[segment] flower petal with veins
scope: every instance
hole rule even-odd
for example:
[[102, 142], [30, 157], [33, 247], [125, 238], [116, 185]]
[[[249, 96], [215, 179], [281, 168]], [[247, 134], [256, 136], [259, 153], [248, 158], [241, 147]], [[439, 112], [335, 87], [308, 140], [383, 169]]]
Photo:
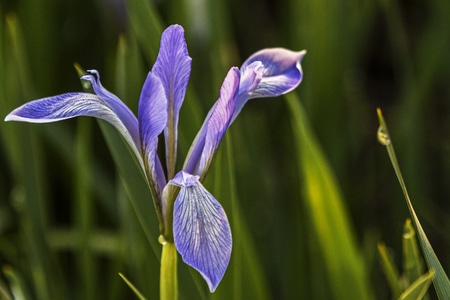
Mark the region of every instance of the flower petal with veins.
[[192, 60], [188, 53], [186, 42], [184, 36], [184, 30], [182, 26], [178, 25], [171, 25], [162, 33], [160, 48], [156, 61], [152, 69], [152, 73], [160, 79], [166, 95], [167, 101], [166, 109], [168, 116], [168, 122], [164, 130], [166, 149], [167, 168], [174, 173], [177, 147], [179, 112], [184, 99], [191, 71], [191, 64]]
[[16, 121], [34, 123], [49, 123], [81, 116], [87, 116], [102, 119], [114, 126], [122, 135], [135, 153], [142, 166], [141, 154], [132, 135], [123, 121], [103, 99], [97, 95], [88, 93], [76, 93], [68, 93], [36, 100], [26, 103], [15, 109], [5, 117], [5, 121]]
[[182, 255], [183, 261], [194, 268], [203, 276], [212, 292], [216, 289], [226, 270], [231, 256], [232, 242], [231, 232], [228, 220], [224, 210], [220, 204], [203, 186], [199, 180], [199, 176], [195, 176], [181, 171], [169, 182], [181, 187], [174, 204], [173, 225], [174, 241], [178, 252]]
[[139, 128], [139, 134], [141, 139], [142, 151], [144, 157], [150, 169], [150, 182], [155, 190], [156, 194], [160, 196], [166, 182], [165, 176], [157, 153], [158, 137], [166, 126], [168, 116], [166, 108], [167, 104], [167, 99], [162, 85], [160, 79], [151, 72], [149, 72], [141, 92], [140, 97], [138, 110]]
[[240, 74], [238, 68], [234, 67], [229, 70], [223, 82], [220, 92], [220, 96], [214, 105], [210, 110], [205, 120], [192, 145], [185, 162], [184, 171], [191, 174], [198, 175], [203, 178], [206, 174], [213, 158], [230, 124], [231, 118], [235, 109], [235, 103], [239, 86]]

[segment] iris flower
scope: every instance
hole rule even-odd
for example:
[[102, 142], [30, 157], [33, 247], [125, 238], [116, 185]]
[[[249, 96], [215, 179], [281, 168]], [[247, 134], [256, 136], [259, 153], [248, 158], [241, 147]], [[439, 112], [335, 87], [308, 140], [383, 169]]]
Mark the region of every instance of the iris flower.
[[[202, 184], [212, 160], [226, 131], [249, 99], [282, 95], [296, 88], [302, 80], [302, 71], [300, 62], [306, 51], [296, 52], [281, 48], [264, 49], [250, 56], [240, 68], [232, 67], [227, 74], [222, 85], [219, 98], [209, 112], [189, 151], [182, 170], [175, 174], [175, 167], [177, 148], [177, 132], [179, 112], [186, 92], [191, 70], [191, 60], [184, 37], [184, 29], [179, 25], [172, 25], [163, 32], [158, 56], [152, 70], [148, 73], [140, 95], [137, 118], [129, 108], [117, 97], [102, 86], [98, 71], [90, 70], [81, 79], [91, 83], [94, 93], [80, 92], [67, 93], [31, 101], [17, 108], [5, 117], [5, 121], [18, 121], [36, 123], [48, 123], [80, 116], [88, 116], [105, 120], [114, 126], [122, 135], [136, 156], [145, 174], [150, 187], [161, 226], [160, 230], [167, 238], [172, 239], [184, 262], [196, 269], [206, 281], [211, 292], [215, 290], [224, 275], [230, 259], [232, 246], [232, 235], [225, 211], [217, 200]], [[158, 135], [164, 134], [166, 156], [165, 167], [157, 155]], [[174, 189], [179, 190], [174, 202], [169, 195]], [[167, 228], [171, 228], [172, 232], [167, 233]]]

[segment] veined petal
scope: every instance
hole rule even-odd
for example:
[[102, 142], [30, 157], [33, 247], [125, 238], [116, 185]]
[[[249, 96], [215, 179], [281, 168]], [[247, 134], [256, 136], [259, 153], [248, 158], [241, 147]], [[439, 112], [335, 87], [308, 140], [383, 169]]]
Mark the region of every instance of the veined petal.
[[199, 177], [180, 171], [170, 183], [180, 186], [180, 190], [174, 205], [173, 226], [174, 240], [177, 250], [181, 254], [183, 261], [197, 270], [203, 277], [206, 281], [211, 292], [215, 290], [223, 277], [228, 265], [231, 256], [232, 244], [232, 238], [229, 223], [225, 212], [219, 202], [200, 184]]
[[184, 99], [191, 70], [191, 58], [188, 53], [187, 46], [184, 37], [184, 29], [179, 25], [171, 25], [162, 34], [159, 53], [156, 61], [152, 69], [153, 74], [159, 77], [164, 88], [167, 100], [168, 122], [164, 132], [165, 136], [167, 162], [167, 166], [169, 173], [174, 172], [176, 156], [177, 132], [179, 113], [182, 103]]
[[[246, 69], [250, 68], [258, 72], [262, 72], [262, 77], [258, 85], [252, 89], [245, 91], [249, 94], [250, 98], [279, 96], [292, 90], [301, 82], [302, 78], [301, 60], [306, 53], [306, 51], [295, 52], [282, 48], [271, 48], [258, 51], [247, 59], [241, 66], [241, 72], [246, 74]], [[261, 62], [262, 66], [253, 64], [255, 62]], [[247, 78], [242, 78], [241, 82], [245, 81]], [[240, 90], [240, 93], [245, 92]]]
[[229, 71], [222, 85], [219, 98], [209, 112], [197, 136], [192, 145], [185, 164], [184, 171], [192, 174], [199, 175], [202, 180], [211, 163], [213, 157], [218, 148], [223, 137], [230, 124], [231, 118], [235, 109], [235, 102], [239, 86], [240, 74], [238, 68], [232, 67]]
[[80, 116], [87, 116], [102, 119], [108, 122], [118, 129], [133, 150], [142, 166], [142, 161], [140, 153], [130, 132], [123, 122], [123, 121], [110, 106], [106, 104], [100, 96], [88, 93], [68, 93], [40, 99], [29, 102], [17, 108], [5, 117], [5, 121], [17, 121], [35, 123], [46, 123], [58, 121]]
[[252, 98], [273, 97], [284, 94], [292, 90], [298, 86], [302, 80], [303, 74], [300, 62], [306, 52], [305, 50], [297, 52], [292, 51], [282, 48], [271, 48], [258, 51], [247, 59], [241, 67], [241, 82], [239, 90], [239, 94], [233, 118], [233, 122], [247, 101]]
[[167, 121], [167, 100], [160, 79], [150, 72], [149, 72], [142, 89], [139, 102], [138, 113], [140, 135], [142, 148], [142, 152], [151, 173], [151, 183], [156, 189], [159, 195], [166, 182], [160, 161], [157, 154], [158, 135], [162, 132], [166, 125]]
[[100, 81], [100, 74], [95, 70], [87, 70], [89, 74], [82, 77], [81, 79], [85, 80], [90, 82], [95, 93], [113, 110], [120, 119], [129, 132], [133, 139], [137, 147], [140, 148], [139, 132], [137, 119], [133, 113], [117, 96], [113, 94], [103, 87]]

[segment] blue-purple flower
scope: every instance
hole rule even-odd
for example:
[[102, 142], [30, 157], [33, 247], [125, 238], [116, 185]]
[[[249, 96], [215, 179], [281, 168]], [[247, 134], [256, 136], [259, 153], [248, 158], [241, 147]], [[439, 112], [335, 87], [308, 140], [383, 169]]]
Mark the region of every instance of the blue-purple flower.
[[[91, 82], [94, 93], [78, 92], [64, 94], [32, 101], [19, 107], [6, 116], [5, 121], [19, 121], [37, 123], [47, 123], [80, 116], [89, 116], [105, 120], [118, 129], [136, 156], [150, 186], [161, 226], [161, 231], [169, 240], [173, 239], [176, 247], [185, 262], [201, 273], [213, 293], [226, 271], [231, 255], [232, 243], [231, 231], [225, 211], [215, 197], [201, 184], [226, 131], [249, 99], [263, 97], [272, 97], [284, 94], [298, 86], [302, 79], [302, 71], [300, 62], [306, 51], [295, 52], [281, 48], [264, 49], [254, 54], [244, 62], [240, 69], [234, 66], [230, 69], [223, 82], [219, 98], [209, 112], [189, 151], [182, 170], [176, 173], [175, 167], [177, 148], [177, 133], [179, 112], [184, 99], [191, 70], [191, 62], [184, 37], [184, 29], [178, 25], [172, 25], [166, 29], [162, 35], [159, 54], [152, 70], [148, 73], [140, 95], [137, 118], [129, 108], [116, 96], [108, 91], [101, 85], [99, 73], [93, 69], [80, 79]], [[157, 154], [158, 136], [163, 133], [165, 143], [165, 168]], [[175, 188], [180, 188], [174, 201], [169, 193]], [[173, 229], [167, 235], [167, 228]]]

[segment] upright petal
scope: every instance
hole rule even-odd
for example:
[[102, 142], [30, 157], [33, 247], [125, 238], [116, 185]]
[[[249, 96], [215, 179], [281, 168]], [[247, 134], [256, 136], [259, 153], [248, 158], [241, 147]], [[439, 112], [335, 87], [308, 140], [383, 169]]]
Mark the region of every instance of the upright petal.
[[184, 171], [192, 174], [199, 175], [202, 180], [206, 173], [225, 133], [229, 126], [235, 107], [235, 102], [239, 86], [240, 73], [237, 67], [232, 67], [229, 71], [222, 85], [219, 98], [209, 112], [197, 136], [192, 145], [185, 164]]
[[197, 270], [207, 282], [211, 292], [215, 290], [223, 277], [228, 265], [231, 256], [232, 244], [232, 238], [229, 223], [225, 212], [219, 203], [201, 184], [198, 176], [194, 176], [181, 171], [174, 178], [170, 183], [180, 186], [180, 190], [174, 205], [173, 226], [174, 240], [177, 250], [181, 254], [183, 261]]
[[118, 129], [133, 150], [142, 166], [141, 156], [137, 146], [130, 132], [121, 119], [102, 98], [97, 95], [88, 93], [68, 93], [40, 99], [29, 102], [17, 108], [5, 117], [5, 121], [17, 121], [35, 123], [46, 123], [58, 121], [80, 116], [87, 116], [102, 119], [108, 122]]
[[160, 161], [157, 155], [158, 135], [162, 132], [166, 125], [167, 121], [167, 112], [166, 108], [167, 104], [167, 100], [160, 79], [150, 72], [149, 72], [142, 89], [139, 102], [138, 113], [140, 135], [143, 155], [148, 168], [152, 187], [156, 189], [157, 196], [159, 195], [166, 182]]
[[167, 100], [168, 122], [165, 130], [166, 156], [168, 172], [173, 176], [175, 169], [177, 137], [177, 130], [179, 113], [186, 91], [191, 69], [191, 59], [189, 56], [186, 43], [184, 37], [184, 29], [179, 25], [172, 25], [165, 30], [162, 35], [159, 54], [152, 70], [153, 74], [160, 78], [164, 88]]
[[300, 63], [306, 51], [295, 52], [282, 48], [271, 48], [258, 51], [247, 59], [241, 67], [241, 82], [239, 90], [239, 94], [233, 117], [233, 122], [247, 101], [252, 98], [269, 97], [275, 97], [286, 93], [297, 87], [301, 82], [303, 75]]
[[99, 73], [95, 70], [87, 70], [89, 74], [82, 77], [81, 79], [85, 80], [90, 82], [95, 93], [113, 110], [120, 119], [129, 132], [138, 148], [140, 147], [139, 132], [138, 126], [138, 122], [135, 116], [131, 110], [115, 95], [110, 92], [103, 87], [100, 81], [100, 77]]

